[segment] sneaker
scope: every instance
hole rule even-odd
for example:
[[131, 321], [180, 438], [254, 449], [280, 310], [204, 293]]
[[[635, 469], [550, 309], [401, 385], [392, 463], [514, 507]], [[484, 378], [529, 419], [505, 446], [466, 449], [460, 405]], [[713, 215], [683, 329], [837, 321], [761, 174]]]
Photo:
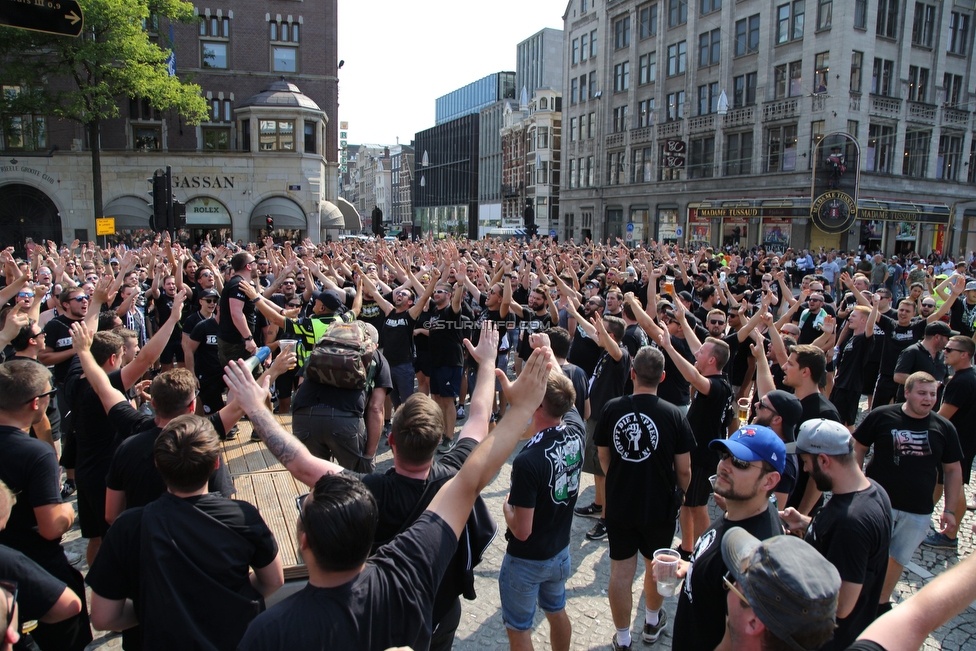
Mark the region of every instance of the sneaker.
[[574, 509], [574, 513], [579, 516], [593, 518], [602, 518], [603, 509], [602, 505], [598, 505], [592, 502], [589, 506], [579, 506]]
[[631, 645], [624, 646], [619, 644], [616, 638], [616, 633], [612, 637], [611, 649], [614, 651], [621, 651], [633, 648]]
[[70, 479], [66, 479], [61, 489], [61, 496], [63, 500], [68, 498], [76, 492], [76, 486], [74, 481]]
[[236, 425], [230, 429], [225, 435], [222, 440], [226, 441], [230, 441], [235, 439], [240, 431]]
[[447, 453], [453, 449], [453, 440], [445, 438], [443, 438], [437, 449], [437, 453], [442, 455]]
[[944, 534], [939, 532], [936, 532], [925, 539], [921, 544], [927, 547], [956, 550], [958, 547], [958, 538], [950, 538]]
[[80, 564], [84, 558], [82, 554], [66, 550], [64, 552], [66, 557], [68, 561], [72, 566], [76, 566]]
[[678, 547], [674, 548], [674, 551], [678, 552], [679, 556], [683, 561], [690, 562], [691, 558], [692, 552], [684, 550], [679, 543]]
[[606, 539], [607, 535], [607, 531], [606, 526], [603, 520], [599, 520], [584, 536], [589, 540], [597, 541]]
[[458, 407], [456, 415], [458, 420], [459, 419], [464, 419], [466, 416], [465, 411], [463, 405]]
[[250, 439], [253, 442], [261, 442], [262, 440], [260, 436], [257, 432], [252, 432]]
[[657, 624], [652, 626], [652, 625], [645, 623], [643, 630], [642, 639], [645, 644], [653, 644], [658, 640], [665, 628], [667, 623], [667, 612], [662, 608], [659, 612], [659, 619]]

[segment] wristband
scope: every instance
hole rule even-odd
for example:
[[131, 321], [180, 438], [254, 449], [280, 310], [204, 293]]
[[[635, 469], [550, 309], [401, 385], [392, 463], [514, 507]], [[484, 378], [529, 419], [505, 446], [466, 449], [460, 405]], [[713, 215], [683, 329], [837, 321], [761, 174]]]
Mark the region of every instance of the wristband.
[[943, 513], [946, 514], [950, 514], [955, 515], [955, 512], [951, 510], [946, 510], [944, 509]]
[[253, 335], [251, 336], [247, 336], [249, 337], [244, 338], [244, 341], [253, 341]]

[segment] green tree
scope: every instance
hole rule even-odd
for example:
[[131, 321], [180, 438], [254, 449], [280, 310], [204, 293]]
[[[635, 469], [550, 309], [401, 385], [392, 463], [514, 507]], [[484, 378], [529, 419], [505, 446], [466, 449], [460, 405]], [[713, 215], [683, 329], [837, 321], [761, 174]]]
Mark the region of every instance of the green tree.
[[196, 22], [192, 4], [181, 0], [78, 0], [84, 15], [84, 29], [78, 38], [58, 36], [0, 26], [0, 56], [3, 62], [1, 75], [5, 83], [21, 87], [21, 92], [0, 98], [0, 115], [46, 115], [79, 122], [84, 125], [91, 148], [93, 183], [93, 211], [96, 219], [103, 215], [99, 133], [102, 120], [119, 117], [119, 106], [129, 98], [145, 98], [156, 110], [177, 112], [193, 125], [207, 117], [207, 101], [201, 96], [199, 86], [183, 82], [169, 74], [168, 61], [171, 44], [164, 41], [159, 45], [151, 41], [145, 25], [157, 26], [160, 18], [175, 22]]

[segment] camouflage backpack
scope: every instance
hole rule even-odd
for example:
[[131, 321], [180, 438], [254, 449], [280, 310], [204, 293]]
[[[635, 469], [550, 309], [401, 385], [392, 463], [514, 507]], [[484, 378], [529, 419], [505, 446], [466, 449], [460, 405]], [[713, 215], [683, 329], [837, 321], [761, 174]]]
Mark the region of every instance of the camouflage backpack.
[[372, 382], [377, 362], [375, 358], [376, 346], [365, 329], [363, 322], [355, 321], [348, 323], [333, 323], [318, 341], [305, 363], [305, 374], [308, 379], [327, 385], [342, 389], [361, 390], [367, 389]]

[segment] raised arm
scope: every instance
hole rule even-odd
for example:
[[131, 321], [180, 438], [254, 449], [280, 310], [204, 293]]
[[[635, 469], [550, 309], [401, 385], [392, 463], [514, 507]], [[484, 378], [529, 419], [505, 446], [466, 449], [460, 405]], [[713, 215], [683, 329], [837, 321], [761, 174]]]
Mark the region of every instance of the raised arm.
[[602, 316], [597, 312], [591, 319], [596, 329], [598, 336], [597, 342], [600, 347], [605, 349], [610, 356], [619, 363], [623, 355], [622, 351], [615, 339], [609, 334], [605, 327]]
[[927, 323], [931, 323], [940, 320], [943, 316], [949, 312], [953, 304], [964, 291], [967, 279], [963, 276], [957, 276], [953, 281], [950, 295], [942, 304], [935, 313], [926, 318]]
[[482, 322], [481, 333], [478, 346], [473, 346], [468, 339], [463, 340], [470, 356], [479, 364], [476, 386], [471, 398], [469, 417], [460, 433], [459, 438], [472, 438], [480, 442], [486, 437], [489, 431], [489, 421], [495, 389], [494, 378], [494, 363], [497, 352], [499, 334], [495, 322], [487, 319]]
[[90, 351], [94, 333], [84, 322], [77, 322], [71, 325], [72, 341], [72, 348], [78, 357], [87, 380], [100, 399], [103, 408], [106, 414], [116, 405], [123, 402], [127, 402], [126, 396], [115, 388], [102, 368], [98, 365]]
[[627, 292], [624, 297], [624, 301], [630, 305], [635, 316], [635, 319], [648, 336], [652, 339], [656, 341], [663, 331], [654, 320], [642, 307], [633, 292]]
[[183, 306], [187, 293], [185, 289], [175, 294], [172, 309], [168, 319], [145, 345], [136, 359], [122, 368], [121, 375], [123, 386], [129, 388], [144, 375], [149, 368], [160, 356], [166, 346], [175, 327], [181, 318]]
[[670, 337], [662, 333], [657, 340], [658, 344], [670, 358], [684, 378], [700, 392], [706, 395], [710, 394], [711, 386], [710, 381], [697, 370], [694, 365], [690, 363], [679, 353], [675, 350]]
[[366, 290], [370, 292], [374, 300], [383, 312], [384, 314], [389, 315], [394, 308], [394, 305], [388, 301], [382, 296], [377, 287], [369, 277], [360, 271], [360, 276]]

